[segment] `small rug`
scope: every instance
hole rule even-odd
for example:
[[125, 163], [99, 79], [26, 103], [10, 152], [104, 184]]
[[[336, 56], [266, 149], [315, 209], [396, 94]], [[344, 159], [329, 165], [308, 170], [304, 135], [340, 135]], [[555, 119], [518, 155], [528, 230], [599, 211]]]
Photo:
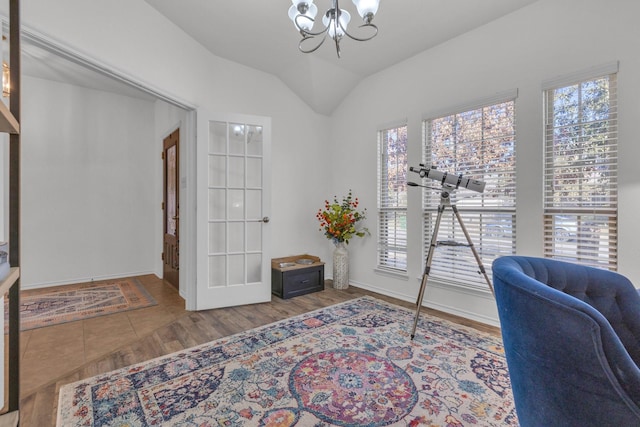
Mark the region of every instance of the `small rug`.
[[409, 336], [414, 312], [370, 297], [364, 297], [285, 320], [146, 362], [62, 386], [60, 391], [57, 420], [58, 426], [279, 426], [444, 426], [518, 426], [503, 349], [499, 338], [422, 314], [413, 342]]
[[[60, 286], [54, 288], [22, 291], [20, 297], [20, 307], [21, 327], [22, 331], [101, 316], [156, 305], [157, 303], [141, 284], [136, 279], [127, 279], [97, 283]], [[5, 324], [7, 324], [8, 311], [5, 306]]]

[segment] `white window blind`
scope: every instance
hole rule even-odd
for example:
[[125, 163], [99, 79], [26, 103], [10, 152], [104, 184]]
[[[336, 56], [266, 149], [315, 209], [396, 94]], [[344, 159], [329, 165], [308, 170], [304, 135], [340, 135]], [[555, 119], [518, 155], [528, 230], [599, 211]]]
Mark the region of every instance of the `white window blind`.
[[[515, 119], [515, 99], [509, 99], [461, 112], [423, 121], [425, 164], [450, 173], [462, 174], [487, 182], [483, 194], [460, 189], [453, 193], [452, 200], [457, 206], [464, 224], [489, 276], [491, 272], [490, 266], [494, 258], [515, 253], [516, 208]], [[432, 260], [430, 275], [442, 281], [486, 288], [486, 284], [470, 247], [441, 244], [437, 248]], [[426, 189], [424, 195], [424, 254], [428, 253], [440, 199], [440, 192]], [[438, 242], [468, 243], [451, 210], [446, 207], [438, 231]], [[438, 184], [433, 182], [424, 182], [429, 185]]]
[[406, 272], [407, 268], [407, 188], [406, 184], [407, 174], [407, 126], [403, 125], [381, 130], [378, 133], [378, 234], [378, 268], [389, 271]]
[[617, 104], [616, 72], [599, 77], [586, 79], [573, 84], [549, 88], [545, 92], [545, 162], [544, 185], [544, 256], [613, 270], [617, 269]]

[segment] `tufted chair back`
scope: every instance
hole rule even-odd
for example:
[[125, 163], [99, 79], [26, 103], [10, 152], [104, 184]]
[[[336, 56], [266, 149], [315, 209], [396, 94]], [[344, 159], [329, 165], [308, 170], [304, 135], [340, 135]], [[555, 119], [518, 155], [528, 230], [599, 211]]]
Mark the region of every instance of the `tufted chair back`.
[[497, 259], [493, 264], [493, 280], [506, 355], [518, 417], [522, 426], [590, 426], [619, 425], [640, 426], [640, 302], [640, 296], [629, 280], [617, 273], [544, 258], [510, 256]]

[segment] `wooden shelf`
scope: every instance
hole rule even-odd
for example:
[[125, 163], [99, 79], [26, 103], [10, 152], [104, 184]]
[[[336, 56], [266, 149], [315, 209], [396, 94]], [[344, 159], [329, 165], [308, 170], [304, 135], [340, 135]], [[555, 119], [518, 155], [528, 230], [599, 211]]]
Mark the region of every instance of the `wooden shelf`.
[[4, 296], [9, 290], [14, 283], [19, 279], [20, 275], [20, 271], [18, 267], [11, 267], [9, 273], [6, 278], [0, 282], [0, 296]]
[[0, 132], [4, 132], [14, 134], [18, 134], [20, 129], [20, 125], [8, 108], [4, 103], [5, 102], [0, 101]]
[[13, 427], [18, 426], [19, 418], [19, 413], [17, 410], [11, 412], [0, 415], [0, 427]]

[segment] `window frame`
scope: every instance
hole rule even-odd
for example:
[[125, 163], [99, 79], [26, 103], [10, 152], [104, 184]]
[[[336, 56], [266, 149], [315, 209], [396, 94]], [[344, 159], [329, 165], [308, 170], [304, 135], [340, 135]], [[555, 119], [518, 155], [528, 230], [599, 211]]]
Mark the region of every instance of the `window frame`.
[[[472, 171], [462, 167], [453, 170], [446, 166], [438, 168], [449, 173], [461, 174], [487, 182], [484, 193], [473, 193], [468, 190], [456, 190], [451, 203], [456, 205], [465, 227], [469, 232], [473, 246], [477, 251], [486, 272], [491, 281], [491, 272], [490, 265], [492, 260], [500, 256], [516, 254], [516, 108], [517, 90], [511, 90], [464, 105], [435, 113], [423, 117], [423, 164], [428, 166], [433, 163], [433, 140], [432, 127], [435, 121], [505, 104], [511, 103], [512, 116], [510, 122], [514, 132], [502, 136], [503, 140], [510, 135], [509, 157], [510, 165], [505, 171], [495, 174], [487, 174], [488, 165], [483, 172], [479, 169]], [[433, 255], [430, 274], [435, 281], [448, 285], [459, 286], [490, 291], [469, 246], [443, 245]], [[440, 200], [433, 190], [423, 189], [423, 263], [426, 263], [435, 220]], [[455, 218], [451, 209], [445, 208], [438, 233], [438, 242], [452, 240], [458, 243], [467, 244], [466, 239]], [[491, 194], [498, 195], [495, 177], [504, 173], [508, 176], [506, 187], [509, 194], [509, 203], [505, 206], [491, 206]], [[493, 214], [497, 232], [486, 232], [495, 229], [486, 224]], [[465, 205], [465, 197], [480, 199], [479, 203]], [[483, 133], [482, 141], [493, 140]], [[461, 269], [458, 264], [461, 259], [466, 268]], [[434, 184], [433, 180], [424, 184]], [[453, 146], [461, 142], [454, 141]], [[449, 238], [455, 234], [455, 239]]]
[[[408, 147], [408, 129], [407, 120], [385, 124], [379, 127], [377, 133], [378, 144], [377, 169], [377, 234], [376, 267], [377, 272], [405, 277], [408, 270], [407, 213], [408, 209], [406, 180], [408, 169], [407, 153]], [[404, 160], [399, 162], [398, 173], [396, 174], [395, 187], [404, 189], [404, 200], [400, 200], [401, 194], [396, 194], [395, 201], [389, 197], [389, 155], [388, 146], [385, 142], [385, 135], [390, 131], [398, 131], [404, 128]], [[404, 222], [404, 231], [402, 228], [401, 223]], [[397, 225], [389, 225], [393, 223]]]
[[[618, 139], [617, 134], [618, 122], [617, 83], [618, 63], [614, 62], [543, 83], [544, 120], [543, 227], [543, 256], [614, 271], [618, 269]], [[607, 118], [597, 117], [591, 120], [585, 114], [585, 105], [590, 101], [583, 92], [592, 84], [602, 80], [607, 80]], [[563, 118], [555, 115], [554, 104], [556, 91], [568, 91], [575, 86], [577, 91], [577, 99], [575, 123], [557, 123]], [[583, 164], [581, 169], [576, 162], [569, 162], [571, 158], [582, 158], [592, 152], [590, 161], [581, 160]], [[566, 164], [555, 163], [557, 151], [565, 154]], [[578, 176], [562, 178], [562, 171], [572, 170], [574, 175], [582, 172], [582, 179]], [[588, 193], [598, 190], [594, 183], [600, 181], [606, 183], [598, 188], [601, 192], [606, 187], [604, 194]], [[564, 136], [561, 131], [565, 128], [571, 128], [575, 136]], [[600, 133], [589, 133], [590, 129], [599, 127], [606, 129]], [[554, 141], [564, 139], [568, 141], [564, 146], [554, 145]], [[569, 144], [584, 147], [569, 153]], [[559, 195], [558, 187], [564, 189], [565, 195]], [[577, 182], [579, 191], [574, 191]], [[590, 179], [585, 178], [588, 172]]]

